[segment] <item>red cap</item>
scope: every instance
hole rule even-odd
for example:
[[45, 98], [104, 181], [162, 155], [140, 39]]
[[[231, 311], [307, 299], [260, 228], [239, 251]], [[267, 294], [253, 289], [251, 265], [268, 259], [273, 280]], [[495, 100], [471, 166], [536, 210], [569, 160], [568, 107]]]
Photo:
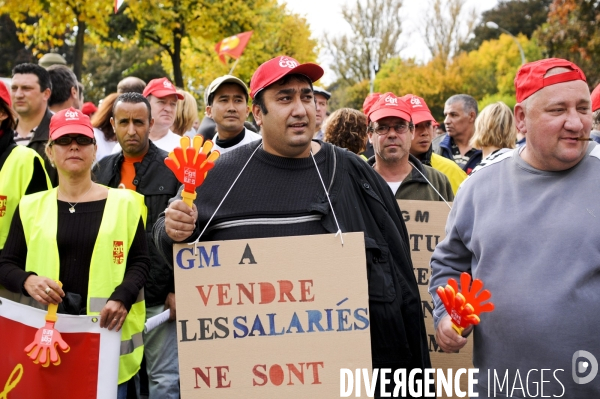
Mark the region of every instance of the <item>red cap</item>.
[[596, 111], [596, 110], [600, 109], [600, 84], [592, 91], [591, 95], [592, 107], [592, 112]]
[[143, 92], [143, 96], [146, 97], [152, 95], [158, 98], [162, 98], [171, 95], [176, 95], [179, 100], [183, 100], [184, 96], [176, 91], [175, 86], [166, 78], [162, 78], [158, 79], [154, 79], [149, 82], [145, 88]]
[[410, 109], [405, 102], [389, 91], [388, 93], [382, 94], [376, 103], [372, 106], [368, 115], [368, 119], [372, 121], [377, 121], [386, 117], [396, 117], [401, 118], [407, 121], [411, 121]]
[[254, 73], [250, 82], [250, 97], [254, 98], [257, 93], [287, 75], [292, 74], [299, 74], [307, 76], [313, 83], [323, 76], [324, 71], [319, 65], [312, 63], [301, 64], [296, 60], [287, 56], [278, 56], [260, 65]]
[[408, 94], [400, 98], [405, 102], [410, 109], [411, 113], [412, 121], [414, 125], [426, 121], [431, 121], [435, 122], [435, 119], [432, 115], [426, 103], [423, 98], [417, 96], [412, 94]]
[[[555, 58], [550, 58], [528, 63], [523, 65], [518, 71], [514, 81], [516, 92], [516, 98], [518, 103], [522, 102], [533, 94], [547, 86], [570, 81], [579, 80], [586, 82], [586, 78], [583, 72], [578, 66], [571, 62], [563, 59]], [[571, 69], [571, 71], [545, 77], [544, 76], [549, 70], [557, 67], [561, 67]]]
[[90, 121], [90, 118], [81, 111], [71, 107], [71, 108], [59, 111], [52, 116], [50, 123], [50, 140], [54, 140], [64, 135], [71, 134], [79, 134], [94, 138], [93, 128]]
[[365, 99], [362, 107], [364, 115], [368, 115], [372, 107], [377, 101], [380, 98], [381, 94], [379, 93], [370, 93]]
[[85, 102], [82, 107], [81, 111], [86, 115], [90, 116], [98, 110], [94, 103], [90, 102]]
[[9, 92], [8, 89], [4, 83], [0, 81], [0, 99], [2, 99], [8, 106], [10, 109], [12, 106], [11, 97]]

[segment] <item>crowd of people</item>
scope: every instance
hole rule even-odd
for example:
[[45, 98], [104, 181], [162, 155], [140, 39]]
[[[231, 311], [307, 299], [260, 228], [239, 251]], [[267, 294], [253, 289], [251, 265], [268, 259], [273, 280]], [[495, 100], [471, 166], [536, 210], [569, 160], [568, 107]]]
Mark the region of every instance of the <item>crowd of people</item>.
[[[594, 195], [600, 162], [600, 131], [600, 89], [590, 93], [584, 74], [577, 65], [562, 59], [545, 59], [522, 65], [515, 78], [516, 100], [514, 111], [501, 101], [478, 110], [477, 100], [467, 94], [455, 94], [445, 101], [443, 124], [436, 121], [424, 99], [413, 93], [374, 93], [365, 98], [362, 110], [343, 108], [327, 113], [331, 93], [313, 84], [324, 75], [321, 66], [281, 55], [260, 65], [248, 84], [234, 75], [219, 76], [206, 87], [204, 118], [199, 118], [196, 99], [164, 77], [146, 82], [130, 75], [98, 105], [84, 102], [84, 89], [67, 66], [16, 65], [10, 89], [0, 83], [0, 285], [44, 305], [59, 304], [59, 313], [99, 315], [101, 326], [122, 332], [117, 397], [179, 398], [179, 387], [173, 245], [184, 242], [364, 232], [373, 368], [422, 369], [431, 367], [422, 305], [411, 259], [409, 237], [397, 199], [443, 201], [451, 208], [444, 239], [433, 252], [430, 290], [435, 302], [436, 341], [445, 352], [457, 352], [467, 343], [471, 328], [458, 335], [434, 290], [464, 272], [483, 280], [493, 294], [496, 311], [481, 316], [481, 324], [474, 328], [474, 364], [479, 370], [478, 397], [490, 396], [487, 370], [525, 374], [532, 369], [568, 369], [577, 349], [600, 354], [600, 342], [595, 335], [597, 322], [590, 316], [600, 309], [600, 229], [597, 220], [600, 210]], [[180, 142], [180, 137], [200, 134], [222, 154], [199, 189], [192, 208], [182, 202], [180, 183], [163, 161]], [[568, 378], [555, 379], [546, 385], [546, 393], [581, 398], [600, 396], [600, 383], [580, 384]], [[142, 331], [146, 319], [169, 309], [169, 321], [148, 333]]]

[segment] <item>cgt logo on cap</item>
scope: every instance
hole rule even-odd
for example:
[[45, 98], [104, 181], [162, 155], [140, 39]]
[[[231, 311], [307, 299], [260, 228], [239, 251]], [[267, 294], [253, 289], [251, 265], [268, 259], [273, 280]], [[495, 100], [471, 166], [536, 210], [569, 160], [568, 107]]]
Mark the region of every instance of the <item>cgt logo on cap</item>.
[[79, 117], [78, 112], [74, 111], [66, 111], [64, 115], [65, 115], [65, 120], [79, 120]]
[[292, 69], [298, 66], [299, 64], [293, 60], [289, 59], [285, 57], [281, 57], [280, 61], [279, 62], [279, 66], [283, 68], [287, 68], [285, 67]]
[[415, 97], [412, 97], [410, 101], [411, 105], [412, 103], [413, 108], [420, 107], [422, 107], [423, 106], [419, 98]]
[[398, 104], [398, 99], [394, 97], [388, 96], [386, 96], [384, 100], [386, 104], [386, 106], [388, 105], [393, 106], [397, 106]]
[[172, 88], [172, 84], [168, 80], [164, 80], [166, 81], [163, 81], [163, 86], [166, 88], [170, 89]]

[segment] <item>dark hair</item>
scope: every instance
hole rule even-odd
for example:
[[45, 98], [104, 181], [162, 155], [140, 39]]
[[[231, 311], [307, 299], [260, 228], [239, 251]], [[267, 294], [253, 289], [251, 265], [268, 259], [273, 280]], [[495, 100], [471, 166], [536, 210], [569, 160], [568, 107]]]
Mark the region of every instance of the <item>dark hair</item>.
[[146, 105], [148, 112], [148, 120], [150, 121], [152, 118], [151, 111], [151, 107], [149, 102], [142, 94], [135, 92], [128, 92], [119, 95], [116, 99], [113, 105], [112, 110], [112, 114], [114, 115], [117, 106], [119, 102], [130, 103], [136, 104], [137, 103], [143, 103]]
[[15, 129], [17, 124], [17, 116], [15, 111], [6, 103], [0, 99], [0, 109], [6, 113], [7, 117], [0, 125], [0, 131], [5, 133], [10, 132], [9, 134], [13, 134], [11, 131]]
[[40, 87], [40, 91], [44, 91], [48, 89], [52, 90], [52, 86], [49, 74], [47, 70], [40, 66], [35, 64], [29, 63], [22, 63], [14, 67], [12, 71], [13, 78], [15, 74], [33, 74], [37, 76]]
[[68, 100], [71, 96], [71, 89], [74, 88], [78, 91], [78, 84], [76, 76], [71, 69], [63, 65], [56, 64], [49, 67], [47, 70], [49, 74], [52, 85], [52, 91], [48, 103], [49, 107], [57, 104], [61, 104]]
[[349, 108], [342, 108], [333, 112], [327, 121], [325, 133], [325, 141], [330, 143], [339, 147], [345, 148], [356, 154], [363, 152], [366, 147], [367, 135], [367, 118], [362, 112]]
[[[120, 94], [131, 92], [142, 94], [147, 84], [141, 79], [133, 76], [129, 76], [121, 80], [118, 84], [117, 88], [117, 92]], [[125, 80], [129, 80], [128, 82]]]
[[226, 84], [232, 85], [236, 85], [241, 88], [247, 103], [248, 103], [248, 99], [249, 99], [247, 91], [241, 86], [239, 84], [232, 82], [226, 82], [219, 85], [219, 87], [215, 91], [208, 96], [207, 103], [206, 105], [211, 106], [212, 106], [216, 92], [220, 87]]
[[473, 111], [477, 117], [478, 113], [478, 105], [476, 100], [472, 96], [465, 94], [457, 94], [452, 96], [446, 100], [446, 104], [451, 104], [457, 101], [462, 101], [463, 105], [463, 110], [467, 113]]
[[106, 141], [116, 141], [116, 136], [112, 126], [110, 122], [113, 112], [112, 112], [115, 101], [119, 95], [116, 93], [111, 93], [100, 102], [98, 109], [91, 118], [91, 122], [92, 126], [98, 129], [103, 132]]
[[276, 84], [280, 86], [287, 84], [291, 80], [296, 80], [308, 83], [312, 91], [313, 85], [311, 79], [304, 75], [300, 74], [289, 74], [261, 90], [256, 94], [253, 100], [253, 104], [259, 106], [262, 113], [266, 115], [268, 111], [264, 102], [264, 91]]
[[77, 83], [78, 93], [79, 97], [83, 97], [85, 89], [82, 83], [78, 81]]

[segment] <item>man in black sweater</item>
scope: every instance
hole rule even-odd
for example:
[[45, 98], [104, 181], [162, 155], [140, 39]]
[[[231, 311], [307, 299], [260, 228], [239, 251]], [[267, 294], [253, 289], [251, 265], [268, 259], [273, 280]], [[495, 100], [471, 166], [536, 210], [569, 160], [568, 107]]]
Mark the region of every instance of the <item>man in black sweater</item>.
[[159, 215], [166, 207], [169, 199], [177, 193], [179, 182], [163, 161], [168, 154], [154, 145], [149, 139], [150, 130], [154, 122], [148, 100], [142, 94], [130, 92], [122, 94], [115, 100], [111, 122], [122, 151], [104, 158], [95, 166], [94, 173], [97, 182], [114, 188], [118, 187], [133, 190], [143, 195], [148, 211], [146, 227], [151, 264], [147, 281], [145, 286], [146, 314], [147, 319], [169, 309], [170, 313], [169, 322], [159, 326], [150, 332], [144, 334], [144, 352], [148, 377], [150, 399], [157, 398], [164, 399], [179, 398], [179, 384], [176, 328], [175, 321], [175, 297], [173, 272], [159, 253], [151, 238], [152, 227]]
[[[430, 367], [421, 303], [417, 285], [412, 269], [407, 231], [396, 201], [383, 179], [359, 157], [327, 143], [314, 141], [316, 106], [311, 83], [322, 77], [323, 71], [317, 64], [302, 64], [290, 57], [280, 56], [261, 65], [254, 74], [250, 85], [254, 117], [262, 131], [263, 139], [229, 152], [220, 157], [200, 188], [192, 210], [177, 196], [154, 226], [154, 241], [167, 259], [172, 259], [173, 243], [195, 240], [204, 228], [227, 191], [233, 187], [201, 239], [206, 240], [222, 240], [335, 233], [338, 229], [334, 213], [343, 233], [364, 231], [368, 274], [373, 368], [410, 369]], [[319, 173], [323, 178], [324, 187], [319, 178]], [[333, 209], [329, 206], [328, 193]]]

